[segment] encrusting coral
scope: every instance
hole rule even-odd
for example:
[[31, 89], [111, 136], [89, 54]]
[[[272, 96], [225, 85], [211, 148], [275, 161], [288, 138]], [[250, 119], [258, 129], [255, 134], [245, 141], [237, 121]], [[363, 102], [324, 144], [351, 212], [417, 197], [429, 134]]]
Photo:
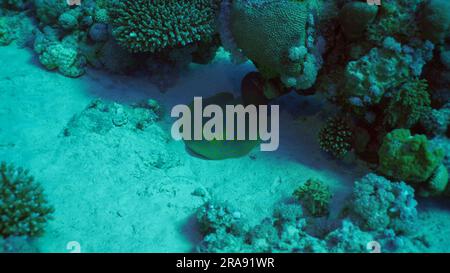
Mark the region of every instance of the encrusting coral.
[[[375, 105], [379, 104], [387, 92], [399, 87], [412, 79], [421, 75], [423, 67], [433, 56], [432, 52], [434, 48], [433, 44], [428, 42], [411, 45], [403, 45], [399, 43], [392, 37], [388, 37], [384, 39], [382, 48], [372, 48], [369, 53], [358, 60], [349, 62], [346, 67], [344, 84], [343, 89], [339, 92], [344, 104], [346, 104], [357, 114], [365, 113], [366, 108]], [[419, 86], [418, 90], [423, 87]]]
[[26, 170], [9, 165], [1, 161], [0, 169], [0, 237], [7, 238], [13, 236], [20, 236], [35, 237], [43, 235], [46, 223], [51, 217], [53, 210], [52, 206], [48, 205], [47, 201], [42, 188]]
[[54, 70], [56, 69], [62, 74], [69, 77], [79, 77], [85, 73], [85, 58], [79, 51], [74, 41], [69, 38], [61, 42], [49, 39], [43, 34], [38, 34], [34, 44], [34, 49], [39, 55], [39, 60], [42, 65], [49, 70]]
[[417, 212], [416, 207], [417, 203], [414, 198], [414, 189], [403, 182], [391, 182], [383, 177], [372, 173], [367, 175], [360, 180], [355, 182], [351, 204], [351, 211], [363, 228], [370, 230], [374, 230], [393, 229], [398, 234], [409, 233], [413, 232], [416, 226], [417, 216]]

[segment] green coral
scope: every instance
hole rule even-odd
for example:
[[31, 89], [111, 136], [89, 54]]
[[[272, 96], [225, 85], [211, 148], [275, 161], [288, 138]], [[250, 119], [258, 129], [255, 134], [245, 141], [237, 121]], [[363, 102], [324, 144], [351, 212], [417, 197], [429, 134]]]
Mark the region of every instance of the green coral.
[[113, 34], [120, 45], [132, 52], [157, 52], [167, 48], [183, 47], [189, 44], [210, 40], [215, 32], [216, 4], [215, 0], [132, 0], [126, 1], [122, 0], [109, 9], [114, 27]]
[[78, 45], [75, 37], [70, 36], [66, 36], [63, 41], [58, 41], [56, 38], [46, 34], [38, 33], [34, 43], [34, 49], [37, 54], [39, 54], [39, 61], [47, 70], [57, 70], [62, 74], [69, 77], [79, 77], [85, 73], [85, 65], [86, 61], [85, 58], [77, 48]]
[[314, 45], [314, 18], [312, 9], [317, 7], [317, 1], [275, 1], [271, 0], [253, 1], [238, 0], [233, 2], [230, 28], [237, 45], [249, 59], [253, 61], [262, 75], [266, 78], [280, 78], [286, 87], [300, 89], [306, 89], [312, 86], [315, 82], [319, 67], [319, 62], [312, 52]]
[[352, 130], [345, 118], [339, 117], [333, 117], [329, 118], [325, 125], [320, 131], [318, 136], [320, 147], [326, 152], [331, 153], [334, 157], [341, 158], [352, 148], [353, 134]]
[[305, 210], [307, 210], [312, 216], [317, 217], [327, 216], [329, 213], [329, 204], [331, 200], [332, 196], [331, 192], [328, 186], [321, 181], [316, 179], [308, 179], [304, 184], [294, 191], [293, 195], [299, 200]]
[[53, 25], [58, 22], [59, 16], [70, 9], [69, 5], [67, 5], [66, 1], [56, 0], [34, 0], [34, 4], [35, 8], [36, 16], [41, 26]]
[[381, 44], [384, 38], [388, 36], [392, 36], [401, 41], [407, 40], [411, 37], [417, 36], [418, 28], [416, 21], [416, 14], [423, 0], [384, 0], [381, 6], [377, 21], [368, 26], [368, 39], [376, 43]]
[[0, 166], [0, 237], [6, 238], [12, 236], [23, 236], [34, 237], [42, 235], [46, 222], [51, 218], [50, 215], [53, 211], [52, 207], [48, 205], [41, 186], [35, 182], [33, 177], [28, 174], [28, 171], [21, 168], [16, 168], [12, 165], [8, 165], [3, 161]]
[[414, 135], [413, 137], [408, 129], [396, 129], [386, 135], [378, 152], [379, 158], [379, 164], [378, 171], [388, 177], [398, 180], [414, 183], [420, 183], [425, 181], [430, 178], [433, 173], [442, 162], [444, 155], [443, 149], [437, 148], [433, 148], [425, 135]]
[[415, 124], [431, 110], [430, 106], [431, 102], [429, 94], [427, 90], [428, 85], [426, 80], [419, 80], [417, 79], [403, 84], [399, 90], [395, 91], [387, 106], [384, 111], [385, 115], [385, 123], [393, 128], [410, 128]]

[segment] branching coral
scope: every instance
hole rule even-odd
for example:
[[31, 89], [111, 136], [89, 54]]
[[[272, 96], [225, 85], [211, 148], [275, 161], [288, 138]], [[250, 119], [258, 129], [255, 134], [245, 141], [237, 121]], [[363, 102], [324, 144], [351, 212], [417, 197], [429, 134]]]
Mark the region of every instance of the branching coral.
[[335, 157], [340, 158], [344, 156], [347, 152], [351, 150], [352, 146], [353, 138], [353, 133], [348, 123], [345, 118], [339, 117], [331, 117], [327, 122], [324, 127], [320, 131], [318, 137], [319, 143], [321, 148], [326, 152], [331, 153]]
[[331, 192], [328, 186], [321, 181], [316, 179], [308, 179], [304, 184], [294, 191], [293, 195], [297, 198], [305, 209], [313, 216], [318, 217], [327, 216], [329, 213], [329, 204], [331, 200], [332, 196]]
[[41, 186], [35, 182], [33, 177], [29, 175], [27, 171], [21, 168], [16, 168], [12, 165], [7, 165], [4, 161], [0, 165], [0, 237], [7, 238], [11, 236], [22, 236], [35, 237], [43, 234], [46, 222], [50, 219], [54, 208], [48, 205]]
[[177, 0], [138, 0], [124, 1], [122, 0], [112, 7], [110, 12], [114, 28], [113, 33], [120, 45], [132, 52], [157, 52], [167, 48], [181, 47], [190, 44], [207, 40], [210, 40], [215, 31], [215, 21], [217, 5], [214, 0], [185, 0], [181, 1]]
[[416, 135], [412, 136], [409, 130], [405, 129], [396, 129], [386, 135], [378, 152], [379, 158], [379, 166], [378, 171], [385, 175], [394, 179], [414, 183], [418, 183], [425, 182], [442, 162], [444, 156], [443, 149], [432, 147], [425, 135]]
[[428, 86], [426, 80], [413, 80], [402, 85], [399, 90], [394, 90], [387, 106], [384, 111], [385, 115], [385, 123], [392, 128], [409, 128], [416, 124], [419, 120], [427, 115], [431, 109], [430, 105], [431, 103], [429, 94], [427, 90]]
[[416, 36], [418, 29], [416, 21], [416, 13], [419, 9], [420, 5], [424, 0], [384, 0], [380, 8], [380, 13], [376, 22], [370, 25], [368, 29], [368, 39], [376, 43], [381, 44], [384, 38], [388, 36], [392, 36], [403, 42], [411, 37]]

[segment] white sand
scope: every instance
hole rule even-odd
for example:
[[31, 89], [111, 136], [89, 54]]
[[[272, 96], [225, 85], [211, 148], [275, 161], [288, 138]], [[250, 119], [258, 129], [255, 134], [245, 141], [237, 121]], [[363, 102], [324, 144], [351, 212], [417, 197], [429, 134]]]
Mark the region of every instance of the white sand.
[[[73, 115], [81, 112], [92, 99], [96, 98], [123, 103], [129, 103], [151, 98], [158, 99], [169, 111], [174, 104], [191, 102], [194, 95], [207, 96], [223, 91], [231, 91], [238, 94], [241, 78], [254, 68], [248, 64], [236, 66], [222, 60], [207, 66], [196, 66], [186, 73], [176, 86], [162, 94], [144, 77], [115, 76], [92, 70], [80, 79], [70, 79], [56, 73], [46, 71], [37, 64], [32, 53], [12, 46], [0, 48], [0, 64], [6, 64], [0, 71], [0, 159], [28, 168], [45, 189], [50, 203], [55, 206], [54, 220], [49, 223], [46, 234], [38, 241], [41, 252], [67, 252], [66, 246], [69, 241], [79, 241], [82, 252], [181, 252], [192, 251], [199, 239], [195, 224], [194, 212], [203, 202], [202, 198], [191, 194], [197, 188], [202, 187], [219, 200], [228, 201], [254, 223], [271, 213], [274, 203], [290, 198], [293, 190], [310, 177], [316, 177], [327, 183], [335, 193], [333, 215], [337, 213], [343, 199], [351, 189], [353, 181], [368, 172], [360, 163], [343, 164], [320, 152], [316, 138], [317, 132], [326, 116], [318, 99], [313, 97], [299, 98], [298, 114], [283, 110], [280, 119], [280, 148], [274, 152], [261, 152], [256, 149], [248, 156], [220, 161], [210, 161], [191, 156], [186, 151], [183, 143], [173, 141], [168, 133], [171, 124], [168, 118], [158, 126], [139, 134], [118, 128], [103, 136], [90, 134], [83, 137], [61, 137], [61, 132]], [[171, 168], [155, 168], [150, 161], [158, 150], [163, 151], [166, 162], [174, 162]], [[449, 229], [444, 229], [442, 234], [448, 234]]]

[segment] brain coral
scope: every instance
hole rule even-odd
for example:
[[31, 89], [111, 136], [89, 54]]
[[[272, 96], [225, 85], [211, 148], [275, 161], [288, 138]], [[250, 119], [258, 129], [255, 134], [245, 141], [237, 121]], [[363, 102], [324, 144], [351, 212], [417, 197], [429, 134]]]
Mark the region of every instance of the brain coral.
[[120, 45], [132, 52], [157, 52], [163, 49], [178, 47], [197, 42], [210, 39], [215, 32], [215, 23], [217, 5], [215, 0], [131, 0], [127, 1], [121, 0], [110, 9], [113, 26], [113, 34]]
[[318, 69], [318, 61], [313, 53], [314, 47], [313, 27], [314, 23], [314, 17], [311, 11], [317, 2], [313, 1], [265, 0], [254, 1], [241, 0], [233, 2], [230, 27], [237, 45], [249, 59], [251, 59], [266, 78], [280, 77], [286, 87], [293, 87], [297, 89], [307, 89], [314, 84]]

